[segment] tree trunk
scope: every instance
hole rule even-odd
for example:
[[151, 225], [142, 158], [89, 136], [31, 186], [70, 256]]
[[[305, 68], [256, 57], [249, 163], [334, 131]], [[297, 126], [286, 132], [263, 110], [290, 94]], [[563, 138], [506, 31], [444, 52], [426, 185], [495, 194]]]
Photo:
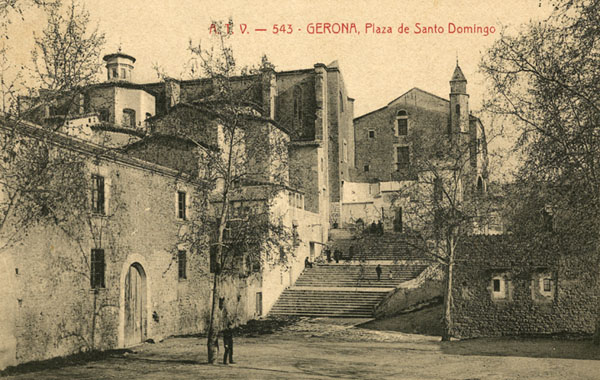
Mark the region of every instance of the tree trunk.
[[93, 308], [91, 326], [91, 340], [89, 349], [92, 351], [95, 349], [95, 332], [96, 328], [97, 312], [97, 306], [98, 290], [94, 288], [93, 295]]
[[227, 184], [223, 192], [222, 201], [223, 205], [221, 210], [221, 214], [219, 220], [217, 245], [217, 254], [215, 258], [216, 266], [213, 281], [213, 296], [211, 308], [211, 313], [209, 325], [207, 333], [207, 347], [208, 363], [214, 364], [218, 347], [218, 337], [221, 327], [220, 320], [221, 318], [216, 315], [219, 314], [220, 282], [224, 263], [223, 254], [224, 231], [227, 223], [226, 217], [228, 208], [228, 187]]
[[450, 238], [448, 249], [448, 261], [446, 275], [446, 285], [444, 299], [444, 309], [443, 328], [442, 341], [450, 341], [452, 334], [452, 317], [451, 313], [452, 301], [453, 274], [454, 266], [454, 251], [453, 242]]
[[213, 278], [213, 297], [211, 307], [211, 312], [209, 324], [207, 334], [207, 345], [208, 363], [214, 364], [217, 359], [218, 343], [219, 325], [216, 316], [218, 308], [219, 297], [220, 293], [220, 288], [218, 278], [218, 268], [216, 268]]

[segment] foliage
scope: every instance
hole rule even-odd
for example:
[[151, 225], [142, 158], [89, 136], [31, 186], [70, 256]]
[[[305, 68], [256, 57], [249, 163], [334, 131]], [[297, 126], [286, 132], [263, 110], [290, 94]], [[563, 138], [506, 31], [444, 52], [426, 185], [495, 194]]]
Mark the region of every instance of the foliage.
[[[511, 196], [517, 206], [512, 216], [513, 228], [525, 237], [543, 239], [540, 228], [557, 232], [585, 254], [597, 253], [600, 219], [600, 135], [598, 131], [600, 112], [600, 2], [596, 0], [565, 0], [556, 2], [555, 10], [549, 18], [537, 23], [530, 22], [514, 35], [504, 33], [485, 55], [480, 65], [490, 84], [491, 99], [487, 107], [492, 112], [512, 118], [520, 132], [518, 147], [526, 158], [517, 178], [518, 197]], [[548, 223], [540, 223], [540, 214], [555, 220]], [[597, 336], [600, 342], [600, 319], [598, 319]]]
[[35, 47], [32, 53], [32, 59], [39, 82], [44, 90], [60, 93], [67, 91], [72, 91], [93, 82], [101, 69], [100, 55], [105, 39], [104, 34], [99, 31], [97, 27], [91, 29], [89, 23], [89, 14], [83, 7], [72, 1], [65, 14], [62, 8], [49, 7], [47, 26], [40, 36], [35, 36]]
[[[79, 110], [79, 95], [84, 87], [94, 81], [98, 68], [99, 55], [104, 39], [97, 29], [89, 31], [89, 14], [74, 2], [65, 10], [60, 2], [13, 1], [0, 11], [22, 12], [27, 6], [38, 5], [48, 14], [48, 22], [41, 36], [35, 38], [35, 48], [32, 55], [36, 76], [33, 86], [22, 89], [23, 83], [7, 84], [2, 76], [3, 100], [10, 99], [14, 104], [2, 107], [7, 113], [0, 117], [0, 254], [24, 240], [37, 227], [52, 230], [62, 230], [81, 254], [73, 259], [60, 255], [52, 260], [51, 268], [62, 275], [68, 273], [83, 276], [85, 285], [89, 284], [90, 271], [89, 242], [93, 242], [94, 247], [101, 248], [110, 243], [106, 231], [110, 215], [100, 218], [92, 216], [90, 205], [90, 172], [91, 162], [95, 161], [90, 152], [85, 152], [74, 142], [50, 128], [33, 124], [27, 121], [33, 114], [21, 112], [24, 104], [31, 105], [34, 113], [59, 103], [65, 110], [62, 121], [57, 125], [62, 125], [67, 117]], [[94, 291], [92, 297], [89, 329], [79, 324], [76, 330], [70, 330], [64, 321], [57, 321], [57, 326], [61, 332], [61, 339], [77, 338], [84, 349], [95, 349], [96, 319], [103, 309], [115, 305], [106, 305]], [[75, 314], [90, 310], [90, 299], [85, 297], [73, 305]], [[25, 75], [22, 70], [17, 76], [17, 80]], [[23, 94], [34, 95], [24, 98]]]
[[193, 174], [196, 182], [190, 215], [179, 231], [180, 241], [195, 252], [210, 252], [211, 270], [213, 274], [213, 296], [207, 336], [208, 360], [212, 363], [216, 358], [216, 337], [224, 325], [239, 318], [231, 312], [238, 309], [236, 300], [224, 300], [221, 291], [224, 282], [235, 277], [242, 279], [254, 277], [274, 265], [285, 265], [294, 252], [296, 241], [294, 228], [284, 215], [275, 212], [278, 206], [287, 205], [287, 146], [288, 138], [270, 119], [271, 106], [269, 97], [264, 97], [265, 90], [269, 90], [274, 68], [264, 56], [258, 67], [239, 67], [228, 41], [227, 25], [233, 25], [230, 19], [228, 22], [214, 22], [216, 33], [212, 33], [213, 39], [207, 46], [190, 44], [189, 48], [194, 58], [191, 66], [195, 74], [200, 74], [199, 90], [181, 100], [177, 110], [170, 112], [176, 118], [166, 126], [170, 130], [162, 131], [159, 125], [156, 132], [164, 132], [184, 137], [193, 143], [199, 164], [199, 171]]
[[[517, 178], [522, 190], [530, 189], [527, 199], [540, 198], [533, 193], [540, 192], [544, 198], [533, 213], [541, 213], [541, 207], [550, 207], [556, 215], [577, 214], [580, 218], [569, 218], [573, 223], [568, 233], [579, 234], [587, 228], [580, 228], [581, 221], [597, 232], [599, 209], [600, 173], [598, 169], [600, 162], [600, 137], [597, 126], [600, 119], [600, 58], [598, 45], [600, 12], [598, 1], [573, 0], [557, 2], [555, 12], [545, 21], [527, 24], [515, 35], [504, 33], [485, 55], [480, 65], [490, 84], [490, 101], [485, 108], [496, 114], [509, 117], [520, 131], [518, 146], [525, 158]], [[522, 228], [526, 228], [527, 221], [521, 219]], [[532, 216], [535, 224], [537, 218]]]
[[446, 281], [444, 299], [444, 330], [443, 339], [448, 340], [452, 334], [452, 286], [454, 265], [458, 261], [456, 248], [461, 240], [474, 233], [482, 233], [486, 230], [493, 207], [490, 197], [481, 189], [476, 188], [476, 180], [480, 174], [487, 179], [487, 145], [489, 138], [481, 127], [475, 136], [471, 128], [469, 133], [451, 131], [444, 134], [432, 128], [425, 128], [408, 136], [412, 152], [408, 179], [399, 183], [393, 199], [393, 206], [402, 212], [402, 228], [406, 236], [405, 242], [414, 250], [434, 259], [444, 265]]

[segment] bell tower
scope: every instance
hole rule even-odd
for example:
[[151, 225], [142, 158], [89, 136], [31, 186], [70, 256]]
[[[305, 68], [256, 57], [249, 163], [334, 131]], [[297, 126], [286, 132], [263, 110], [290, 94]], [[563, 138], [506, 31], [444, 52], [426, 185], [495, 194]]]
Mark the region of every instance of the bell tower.
[[457, 60], [455, 69], [450, 82], [450, 120], [452, 133], [469, 133], [469, 106], [468, 104], [469, 96], [467, 92], [467, 81], [459, 65]]
[[132, 78], [133, 70], [136, 59], [130, 55], [124, 54], [120, 50], [116, 53], [110, 54], [104, 56], [103, 59], [106, 63], [107, 73], [107, 81], [124, 81], [131, 82]]

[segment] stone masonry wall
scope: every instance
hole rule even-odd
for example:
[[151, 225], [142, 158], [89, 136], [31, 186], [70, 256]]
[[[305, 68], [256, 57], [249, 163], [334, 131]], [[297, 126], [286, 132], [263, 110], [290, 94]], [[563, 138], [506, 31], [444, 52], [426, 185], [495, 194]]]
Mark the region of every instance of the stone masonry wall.
[[[598, 257], [588, 252], [581, 252], [561, 246], [560, 238], [550, 235], [544, 243], [537, 244], [518, 242], [509, 236], [481, 236], [471, 238], [461, 246], [457, 254], [453, 292], [454, 301], [452, 310], [454, 321], [453, 333], [455, 337], [466, 338], [489, 336], [563, 334], [592, 334], [598, 316], [596, 303], [598, 299], [595, 273], [598, 267]], [[551, 277], [551, 290], [542, 295], [540, 278]], [[494, 292], [493, 278], [500, 279], [501, 291]]]
[[[4, 330], [13, 332], [9, 338], [16, 340], [15, 360], [2, 360], [6, 363], [19, 363], [65, 355], [92, 348], [107, 349], [123, 346], [124, 321], [124, 275], [134, 262], [142, 268], [146, 278], [146, 298], [144, 311], [145, 338], [160, 339], [166, 336], [201, 332], [206, 328], [210, 305], [212, 277], [209, 271], [207, 252], [187, 252], [187, 279], [178, 279], [177, 249], [187, 249], [180, 245], [178, 235], [187, 222], [176, 219], [176, 190], [183, 190], [193, 197], [191, 189], [185, 182], [157, 171], [114, 162], [101, 162], [88, 165], [90, 174], [97, 173], [105, 177], [107, 216], [91, 216], [89, 225], [83, 224], [66, 235], [63, 228], [50, 225], [40, 225], [32, 229], [19, 244], [1, 253], [11, 267], [4, 271], [10, 274], [11, 278], [0, 278], [0, 286], [9, 286], [13, 289], [3, 292], [15, 298], [14, 319], [6, 316], [1, 320], [16, 326], [0, 326]], [[105, 287], [95, 291], [90, 285], [90, 257], [92, 248], [103, 248], [105, 252]], [[240, 322], [246, 321], [247, 301], [243, 283], [225, 284], [221, 295], [239, 304], [234, 306], [241, 311]], [[91, 234], [89, 226], [93, 226], [95, 232]]]
[[[352, 180], [356, 182], [376, 182], [381, 181], [404, 180], [410, 178], [410, 170], [396, 171], [395, 145], [410, 146], [411, 136], [418, 136], [425, 130], [435, 130], [440, 138], [447, 139], [448, 111], [448, 102], [417, 89], [413, 89], [386, 107], [360, 117], [354, 120], [356, 153], [356, 168]], [[396, 115], [399, 110], [405, 110], [408, 115], [408, 136], [396, 136]], [[409, 148], [412, 162], [417, 152]], [[374, 138], [369, 137], [369, 131], [374, 131]], [[366, 165], [369, 165], [368, 171], [364, 170]]]

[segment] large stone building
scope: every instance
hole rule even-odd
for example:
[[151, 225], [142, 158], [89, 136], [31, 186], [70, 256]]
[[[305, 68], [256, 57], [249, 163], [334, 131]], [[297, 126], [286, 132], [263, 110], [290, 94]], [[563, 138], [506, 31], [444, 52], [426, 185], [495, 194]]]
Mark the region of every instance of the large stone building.
[[[147, 340], [204, 331], [210, 314], [213, 263], [209, 247], [198, 249], [183, 238], [199, 210], [196, 206], [202, 197], [212, 197], [210, 187], [198, 182], [197, 172], [205, 169], [196, 151], [199, 144], [209, 149], [223, 150], [218, 125], [191, 104], [197, 94], [205, 89], [206, 81], [172, 82], [143, 85], [131, 83], [134, 58], [120, 53], [107, 56], [108, 81], [85, 89], [70, 109], [60, 98], [23, 114], [44, 125], [49, 124], [61, 127], [61, 132], [51, 134], [49, 140], [53, 150], [76, 152], [85, 166], [86, 188], [81, 189], [92, 206], [77, 215], [83, 219], [72, 228], [47, 222], [36, 224], [14, 244], [1, 251], [0, 280], [2, 316], [0, 320], [0, 367], [88, 350], [131, 346]], [[316, 166], [309, 170], [316, 185], [305, 190], [293, 187], [294, 169], [288, 168], [291, 132], [274, 120], [276, 75], [272, 72], [263, 73], [265, 93], [260, 86], [255, 96], [263, 100], [260, 116], [250, 118], [249, 124], [254, 132], [246, 137], [270, 142], [259, 158], [247, 151], [258, 169], [252, 183], [246, 183], [230, 198], [232, 212], [254, 207], [265, 209], [271, 219], [294, 233], [293, 253], [282, 261], [282, 250], [260, 250], [257, 266], [250, 265], [224, 283], [220, 294], [226, 306], [241, 322], [266, 314], [284, 288], [292, 284], [301, 272], [306, 258], [314, 258], [320, 254], [328, 234], [328, 191], [322, 185], [327, 179], [327, 157], [317, 140], [304, 150]], [[10, 134], [10, 128], [18, 128], [24, 139], [38, 139], [47, 134], [44, 126], [9, 118], [2, 120], [2, 134]], [[265, 199], [264, 193], [276, 171], [283, 170], [273, 199]], [[178, 115], [191, 112], [196, 123], [187, 123], [177, 130]]]
[[[82, 153], [91, 186], [85, 190], [94, 203], [88, 217], [90, 231], [79, 230], [67, 237], [56, 225], [37, 225], [21, 242], [0, 254], [0, 301], [4, 312], [0, 321], [0, 367], [75, 352], [83, 349], [125, 347], [150, 339], [205, 330], [211, 297], [211, 256], [209, 249], [193, 250], [181, 236], [194, 213], [195, 200], [214, 196], [197, 190], [203, 187], [192, 180], [204, 169], [201, 150], [224, 150], [222, 130], [211, 111], [202, 107], [202, 100], [211, 99], [212, 80], [171, 80], [142, 84], [133, 82], [135, 58], [120, 52], [106, 56], [107, 81], [83, 89], [71, 107], [59, 98], [22, 112], [39, 125], [27, 124], [23, 128], [33, 139], [42, 124], [59, 127], [60, 149], [73, 149]], [[301, 70], [275, 72], [269, 68], [253, 75], [232, 78], [231, 85], [245, 89], [248, 126], [247, 140], [270, 141], [260, 153], [245, 151], [254, 170], [231, 199], [232, 210], [266, 206], [270, 216], [295, 233], [293, 260], [277, 261], [280, 252], [262, 251], [260, 269], [229, 279], [223, 294], [242, 321], [268, 313], [283, 290], [294, 283], [301, 271], [304, 260], [319, 257], [332, 229], [353, 223], [359, 218], [366, 222], [383, 220], [390, 229], [398, 215], [392, 194], [407, 182], [414, 181], [416, 171], [410, 166], [419, 151], [411, 138], [427, 133], [469, 149], [470, 161], [464, 179], [467, 190], [485, 191], [487, 179], [487, 160], [483, 125], [469, 111], [466, 80], [458, 64], [451, 80], [450, 101], [415, 88], [381, 108], [353, 120], [354, 100], [349, 97], [337, 62]], [[270, 200], [263, 196], [265, 189], [275, 183], [279, 190]]]
[[[465, 195], [486, 191], [488, 178], [487, 165], [487, 146], [484, 127], [480, 120], [471, 114], [467, 89], [467, 81], [458, 63], [451, 78], [449, 100], [417, 88], [413, 88], [381, 108], [354, 119], [355, 151], [355, 168], [351, 172], [350, 180], [344, 183], [342, 203], [343, 225], [353, 224], [359, 219], [367, 223], [383, 221], [387, 229], [402, 229], [402, 214], [400, 206], [394, 205], [395, 195], [401, 189], [422, 178], [434, 161], [448, 161], [449, 173], [458, 169], [456, 163], [464, 157], [465, 165], [459, 169], [462, 187]], [[458, 152], [452, 161], [444, 156], [438, 157], [432, 147], [436, 145], [448, 144]]]

